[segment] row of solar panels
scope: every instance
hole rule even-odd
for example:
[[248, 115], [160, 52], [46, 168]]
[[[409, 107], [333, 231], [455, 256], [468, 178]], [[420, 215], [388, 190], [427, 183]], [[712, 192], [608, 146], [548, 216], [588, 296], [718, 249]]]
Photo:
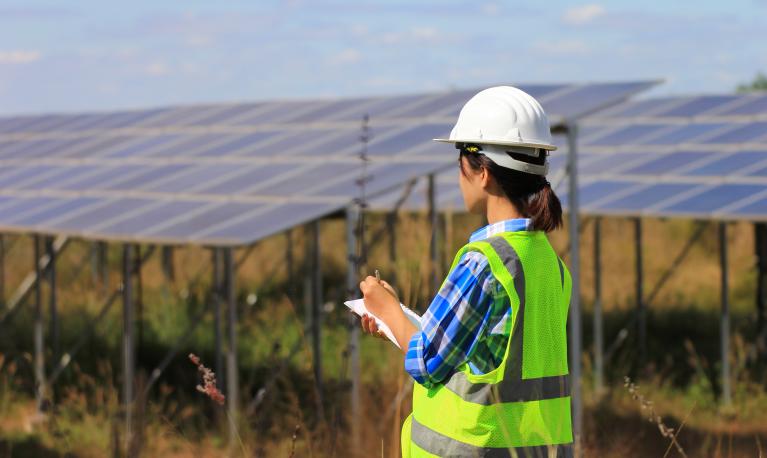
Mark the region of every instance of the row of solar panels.
[[[0, 119], [0, 134], [95, 132], [118, 129], [154, 129], [170, 127], [257, 126], [281, 124], [332, 123], [358, 123], [364, 114], [373, 119], [403, 119], [437, 117], [455, 118], [462, 106], [477, 90], [473, 89], [434, 94], [422, 94], [394, 97], [360, 98], [356, 99], [268, 102], [252, 104], [228, 104], [127, 111], [111, 113], [89, 113], [77, 115], [54, 114]], [[645, 89], [655, 82], [635, 82], [576, 85], [571, 84], [523, 85], [524, 90], [537, 98], [554, 117], [570, 117], [583, 113], [584, 108], [589, 109], [603, 108]]]
[[[767, 98], [767, 94], [682, 97], [629, 101], [587, 117], [580, 122], [578, 148], [580, 189], [579, 194], [580, 210], [586, 214], [634, 216], [638, 215], [725, 219], [767, 220]], [[461, 210], [463, 206], [455, 172], [445, 172], [438, 177], [438, 201], [444, 209]], [[411, 208], [424, 208], [425, 185], [421, 183], [413, 189], [406, 205]], [[564, 150], [552, 153], [552, 176], [564, 176]], [[389, 195], [374, 202], [377, 208], [388, 208], [396, 200]], [[565, 205], [567, 201], [567, 183], [565, 179], [557, 190]], [[558, 145], [565, 147], [563, 138], [555, 138]]]
[[[753, 169], [742, 174], [720, 175], [710, 175], [705, 164], [693, 169], [696, 174], [685, 174], [672, 170], [664, 170], [666, 158], [648, 158], [641, 164], [637, 157], [623, 157], [607, 156], [614, 162], [623, 161], [637, 168], [633, 173], [607, 173], [593, 174], [582, 172], [580, 176], [579, 197], [580, 209], [583, 214], [593, 215], [679, 217], [710, 219], [767, 221], [767, 151], [761, 152], [735, 153], [752, 157], [756, 164]], [[439, 207], [443, 210], [462, 211], [464, 207], [458, 183], [458, 169], [438, 174], [436, 193]], [[404, 204], [404, 209], [426, 209], [426, 181], [421, 179], [410, 189]], [[555, 160], [551, 181], [560, 185], [555, 189], [563, 205], [567, 209], [568, 184], [564, 172], [564, 160]], [[372, 203], [373, 208], [384, 211], [392, 207], [403, 194], [389, 194], [375, 198]], [[584, 171], [603, 168], [601, 154], [585, 154], [581, 156]], [[635, 173], [641, 168], [643, 173]]]
[[[55, 233], [91, 238], [168, 243], [241, 245], [342, 209], [360, 195], [362, 182], [369, 196], [395, 189], [412, 178], [444, 169], [455, 161], [455, 151], [430, 139], [447, 134], [461, 106], [477, 90], [385, 98], [207, 106], [82, 115], [53, 115], [0, 119], [0, 229], [5, 231]], [[597, 111], [651, 86], [653, 82], [582, 85], [531, 85], [522, 88], [537, 97], [554, 119]], [[355, 157], [363, 147], [360, 136], [373, 135], [365, 147], [371, 162], [363, 163]], [[362, 114], [370, 115], [371, 133], [361, 131]]]

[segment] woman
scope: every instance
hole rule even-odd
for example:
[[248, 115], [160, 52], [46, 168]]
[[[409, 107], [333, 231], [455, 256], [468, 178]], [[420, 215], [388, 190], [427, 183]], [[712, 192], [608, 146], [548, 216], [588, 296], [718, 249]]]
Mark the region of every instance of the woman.
[[[422, 319], [420, 331], [406, 318], [390, 285], [369, 275], [360, 285], [367, 308], [389, 326], [406, 355], [405, 370], [414, 378], [413, 411], [402, 427], [402, 456], [571, 456], [572, 435], [568, 379], [566, 325], [571, 287], [570, 274], [551, 246], [545, 234], [562, 226], [561, 204], [546, 179], [548, 151], [554, 150], [546, 115], [536, 100], [517, 88], [502, 86], [483, 90], [466, 103], [448, 140], [459, 149], [459, 183], [468, 212], [485, 215], [489, 224], [471, 235], [469, 243], [460, 249], [444, 282]], [[380, 334], [374, 320], [364, 316], [361, 321], [364, 332]]]

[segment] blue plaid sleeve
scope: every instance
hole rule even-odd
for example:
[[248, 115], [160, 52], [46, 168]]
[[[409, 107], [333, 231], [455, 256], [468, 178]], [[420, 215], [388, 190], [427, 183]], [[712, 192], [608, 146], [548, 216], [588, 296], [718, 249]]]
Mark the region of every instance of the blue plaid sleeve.
[[493, 305], [495, 282], [490, 270], [487, 259], [483, 254], [470, 251], [463, 255], [422, 317], [421, 324], [422, 329], [411, 338], [405, 358], [405, 369], [418, 383], [428, 387], [443, 381], [466, 361], [488, 325], [488, 319]]

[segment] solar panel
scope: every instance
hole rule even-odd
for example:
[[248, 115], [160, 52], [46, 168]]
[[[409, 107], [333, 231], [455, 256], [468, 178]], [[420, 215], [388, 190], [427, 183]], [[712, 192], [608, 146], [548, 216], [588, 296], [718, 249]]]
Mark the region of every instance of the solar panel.
[[[419, 176], [446, 167], [450, 169], [450, 179], [437, 181], [437, 189], [451, 205], [462, 206], [453, 166], [458, 153], [449, 145], [432, 142], [432, 138], [448, 135], [460, 106], [477, 90], [465, 90], [441, 93], [337, 100], [291, 101], [175, 107], [113, 112], [19, 117], [0, 120], [0, 226], [10, 229], [135, 241], [246, 244], [280, 230], [342, 209], [359, 195], [362, 164], [354, 155], [363, 148], [361, 140], [362, 115], [369, 114], [370, 140], [366, 146], [369, 157], [366, 191], [372, 196]], [[582, 114], [608, 103], [616, 103], [651, 83], [599, 85], [525, 85], [521, 86], [549, 107], [562, 107], [562, 112], [549, 108], [552, 119]], [[563, 170], [566, 158], [561, 152], [551, 156], [552, 171]], [[595, 134], [606, 127], [584, 128], [583, 132]], [[411, 198], [422, 203], [422, 193]]]
[[403, 151], [412, 149], [417, 146], [423, 145], [427, 148], [438, 148], [437, 151], [444, 148], [445, 145], [432, 142], [432, 139], [441, 137], [446, 138], [452, 129], [452, 125], [440, 123], [423, 124], [397, 132], [392, 132], [386, 138], [382, 137], [374, 138], [369, 144], [367, 148], [368, 153], [372, 156], [381, 155], [392, 155]]
[[148, 149], [155, 148], [172, 142], [180, 138], [180, 135], [176, 134], [160, 134], [162, 135], [149, 136], [137, 139], [129, 144], [119, 148], [113, 149], [104, 155], [103, 157], [129, 157], [143, 153]]
[[715, 95], [713, 96], [708, 96], [696, 97], [684, 103], [653, 113], [653, 116], [664, 117], [690, 117], [697, 116], [728, 103], [737, 100], [738, 96], [734, 95]]
[[142, 231], [146, 228], [147, 221], [160, 221], [177, 218], [190, 213], [199, 208], [209, 205], [209, 202], [199, 201], [171, 201], [152, 206], [131, 215], [131, 216], [101, 227], [99, 231], [106, 234], [116, 235], [131, 236]]
[[265, 205], [263, 204], [248, 204], [233, 202], [212, 203], [204, 207], [200, 211], [184, 214], [178, 218], [162, 219], [155, 224], [137, 233], [140, 235], [155, 238], [179, 240], [185, 240], [190, 239], [192, 235], [214, 227], [248, 213]]
[[[640, 188], [629, 194], [622, 197], [599, 204], [595, 205], [595, 210], [600, 211], [610, 211], [615, 212], [626, 211], [630, 212], [641, 211], [649, 207], [657, 206], [663, 202], [681, 194], [690, 191], [700, 185], [680, 183], [661, 183]], [[622, 188], [627, 188], [625, 182]]]
[[681, 151], [662, 155], [654, 159], [631, 168], [625, 169], [620, 173], [631, 174], [660, 175], [667, 173], [679, 173], [678, 169], [682, 168], [693, 167], [697, 164], [715, 157], [718, 153], [705, 153], [697, 152]]
[[719, 115], [728, 116], [737, 116], [750, 115], [763, 114], [767, 113], [767, 95], [761, 95], [749, 97], [746, 103], [739, 105], [718, 113]]
[[556, 114], [563, 117], [573, 118], [585, 115], [619, 102], [638, 92], [648, 89], [656, 83], [648, 82], [630, 82], [628, 83], [613, 83], [586, 85], [558, 97], [549, 98], [544, 96], [540, 102], [548, 115]]
[[654, 113], [680, 104], [680, 99], [677, 97], [668, 97], [664, 98], [656, 98], [641, 100], [629, 100], [593, 114], [590, 118], [601, 119], [610, 119], [634, 117], [652, 116]]
[[58, 231], [63, 231], [86, 232], [98, 225], [102, 225], [109, 221], [123, 216], [127, 213], [143, 207], [152, 206], [155, 202], [149, 199], [133, 198], [120, 198], [122, 199], [104, 200], [93, 208], [89, 207], [85, 210], [80, 212], [64, 212], [54, 215], [43, 224], [50, 224], [50, 227]]
[[94, 197], [78, 197], [74, 198], [67, 198], [57, 199], [50, 204], [39, 208], [32, 208], [32, 210], [25, 213], [20, 213], [15, 217], [12, 216], [3, 222], [8, 225], [25, 226], [35, 226], [45, 221], [62, 214], [75, 213], [80, 210], [99, 202], [99, 199]]
[[738, 174], [757, 164], [767, 162], [767, 151], [747, 151], [723, 155], [716, 160], [691, 169], [685, 172], [686, 175], [703, 176], [727, 176], [733, 174]]
[[105, 185], [113, 185], [118, 184], [121, 179], [129, 178], [137, 173], [146, 171], [146, 167], [141, 165], [131, 164], [119, 166], [100, 166], [96, 172], [83, 177], [70, 180], [64, 180], [58, 183], [52, 183], [48, 186], [53, 190], [85, 191], [91, 189], [103, 189]]
[[143, 165], [135, 167], [128, 167], [124, 168], [124, 172], [117, 175], [113, 181], [106, 183], [102, 186], [93, 186], [92, 189], [124, 190], [143, 189], [149, 188], [156, 183], [162, 182], [193, 168], [193, 165], [177, 163], [160, 166]]
[[708, 138], [705, 142], [709, 143], [720, 144], [745, 143], [763, 136], [767, 135], [767, 122], [753, 122], [735, 126], [735, 128], [712, 138]]
[[287, 203], [276, 206], [261, 207], [240, 219], [234, 221], [222, 223], [217, 227], [199, 232], [192, 237], [201, 240], [210, 240], [215, 243], [238, 244], [243, 240], [257, 240], [278, 232], [286, 228], [295, 226], [331, 213], [339, 208], [336, 204], [312, 203]]
[[280, 176], [296, 168], [296, 164], [266, 164], [255, 166], [239, 166], [240, 172], [237, 176], [230, 176], [223, 180], [213, 180], [209, 179], [200, 185], [196, 192], [207, 194], [231, 195], [253, 187], [258, 184], [273, 177]]
[[733, 204], [740, 200], [767, 189], [767, 186], [761, 185], [735, 184], [723, 184], [712, 188], [671, 205], [662, 208], [663, 212], [678, 214], [706, 214], [711, 213], [727, 205]]
[[728, 126], [726, 123], [697, 123], [678, 126], [670, 126], [663, 134], [639, 142], [640, 144], [657, 145], [670, 145], [689, 142], [693, 142], [696, 138], [719, 131]]
[[657, 133], [667, 128], [666, 124], [636, 124], [618, 127], [615, 131], [608, 132], [601, 136], [591, 139], [588, 144], [593, 146], [616, 145], [634, 144], [638, 143], [640, 139], [654, 133]]
[[726, 212], [723, 216], [739, 217], [746, 219], [759, 219], [763, 220], [767, 214], [767, 197], [763, 197], [755, 201]]

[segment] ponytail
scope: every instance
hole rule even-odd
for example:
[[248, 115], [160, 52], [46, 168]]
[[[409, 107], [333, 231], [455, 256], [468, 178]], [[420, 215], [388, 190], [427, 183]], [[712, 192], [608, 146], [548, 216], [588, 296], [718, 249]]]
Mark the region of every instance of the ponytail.
[[[461, 147], [459, 161], [465, 157], [470, 168], [476, 171], [484, 167], [490, 172], [511, 202], [524, 217], [531, 219], [532, 229], [547, 232], [551, 232], [563, 226], [561, 203], [550, 184], [543, 176], [526, 173], [499, 166], [480, 152], [470, 151]], [[544, 164], [546, 158], [545, 154], [541, 154], [537, 157], [508, 152], [512, 158], [538, 165]], [[465, 174], [461, 161], [461, 173]]]
[[552, 232], [562, 226], [562, 210], [560, 201], [554, 192], [549, 182], [545, 181], [543, 187], [528, 198], [527, 207], [525, 213], [532, 221], [533, 230], [541, 230], [545, 232]]

